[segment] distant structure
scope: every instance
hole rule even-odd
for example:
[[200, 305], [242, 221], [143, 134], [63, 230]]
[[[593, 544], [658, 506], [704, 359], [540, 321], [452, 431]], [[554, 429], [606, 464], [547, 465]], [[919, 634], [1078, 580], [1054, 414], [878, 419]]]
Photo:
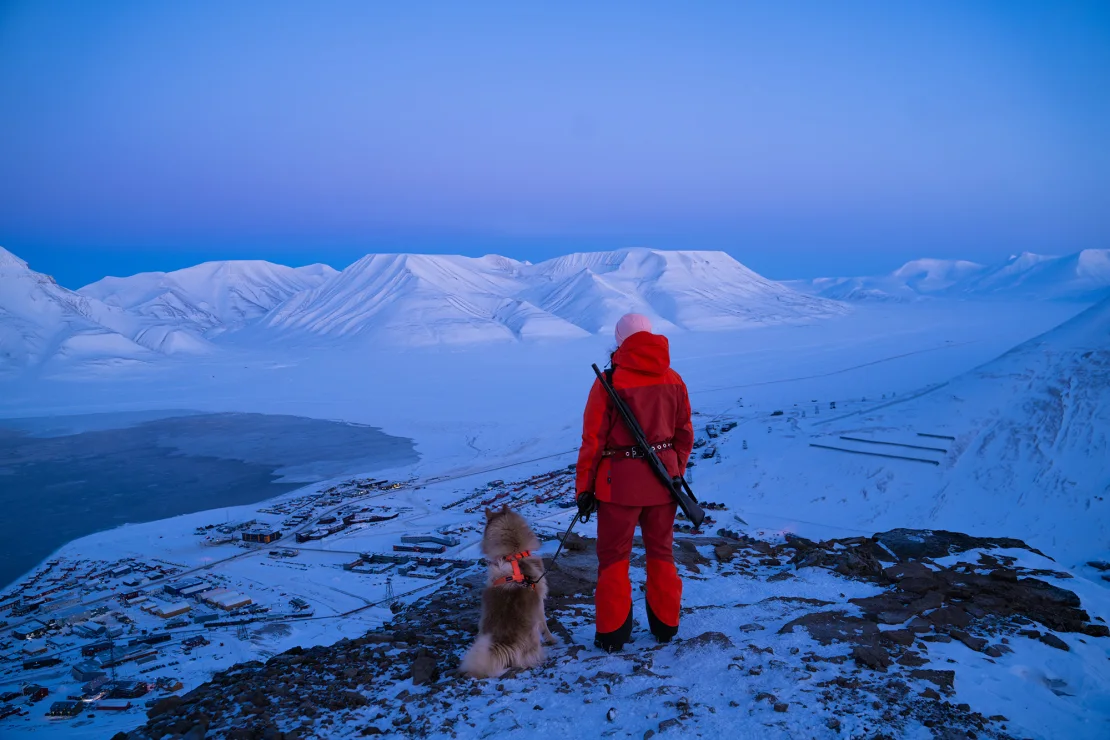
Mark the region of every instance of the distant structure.
[[259, 528], [242, 532], [242, 540], [246, 542], [265, 544], [271, 543], [281, 539], [282, 535], [282, 531], [271, 528]]

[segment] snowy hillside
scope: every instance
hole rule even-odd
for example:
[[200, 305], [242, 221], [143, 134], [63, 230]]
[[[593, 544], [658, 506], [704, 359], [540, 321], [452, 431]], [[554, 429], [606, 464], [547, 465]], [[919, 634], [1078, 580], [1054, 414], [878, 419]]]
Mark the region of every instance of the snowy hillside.
[[774, 421], [774, 426], [791, 425], [787, 437], [753, 441], [752, 459], [736, 470], [737, 479], [751, 490], [753, 511], [805, 511], [804, 519], [849, 528], [896, 526], [936, 527], [976, 533], [1004, 531], [1071, 562], [1104, 555], [1110, 542], [1110, 299], [1106, 299], [1058, 327], [951, 381], [908, 396], [877, 403], [874, 398], [829, 412], [811, 407], [809, 419], [799, 418], [808, 404]]
[[31, 270], [26, 263], [0, 247], [0, 372], [36, 367], [56, 358], [65, 360], [115, 364], [153, 358], [156, 354], [205, 351], [205, 341], [178, 327], [146, 320], [60, 286], [50, 277]]
[[836, 300], [907, 301], [928, 297], [1095, 301], [1110, 294], [1110, 249], [1098, 250], [1091, 249], [1061, 257], [1025, 253], [1013, 256], [1000, 264], [988, 266], [966, 261], [927, 259], [911, 261], [892, 273], [881, 276], [785, 281], [785, 285], [797, 290]]
[[107, 277], [80, 289], [78, 293], [143, 316], [170, 322], [180, 322], [199, 331], [214, 334], [257, 318], [298, 292], [318, 286], [338, 272], [324, 264], [293, 268], [264, 261], [221, 261], [207, 263], [167, 273], [161, 272], [142, 273], [127, 277]]
[[576, 254], [533, 265], [494, 256], [480, 258], [422, 255], [370, 255], [318, 288], [296, 296], [274, 310], [258, 324], [257, 330], [337, 338], [358, 336], [394, 344], [458, 344], [479, 341], [583, 336], [611, 330], [618, 317], [632, 310], [650, 315], [661, 329], [709, 330], [794, 322], [839, 315], [847, 311], [843, 305], [797, 293], [755, 274], [722, 252], [665, 252], [636, 249], [611, 252]]

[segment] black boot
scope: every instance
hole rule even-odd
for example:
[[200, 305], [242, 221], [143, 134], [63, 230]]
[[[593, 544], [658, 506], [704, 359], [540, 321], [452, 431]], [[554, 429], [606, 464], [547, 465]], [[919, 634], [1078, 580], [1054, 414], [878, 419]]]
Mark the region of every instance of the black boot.
[[595, 638], [594, 642], [595, 646], [609, 653], [619, 652], [630, 639], [633, 623], [631, 604], [628, 615], [622, 626], [612, 632], [602, 633], [595, 633]]
[[647, 611], [650, 630], [659, 643], [668, 643], [677, 633], [679, 627], [667, 625], [658, 619], [653, 612], [649, 603], [647, 604]]

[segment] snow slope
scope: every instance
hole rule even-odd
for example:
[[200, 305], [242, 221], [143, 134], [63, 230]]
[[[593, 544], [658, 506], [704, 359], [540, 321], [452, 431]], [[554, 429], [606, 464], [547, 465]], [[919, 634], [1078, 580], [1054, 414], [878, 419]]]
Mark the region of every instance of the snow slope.
[[256, 260], [209, 262], [177, 271], [141, 273], [128, 277], [108, 277], [79, 289], [79, 293], [140, 315], [168, 322], [179, 322], [204, 333], [215, 334], [261, 316], [296, 293], [318, 286], [337, 273], [333, 268], [320, 264], [297, 268]]
[[60, 286], [50, 277], [31, 270], [26, 263], [0, 247], [0, 372], [38, 367], [54, 359], [114, 364], [153, 359], [156, 353], [167, 354], [204, 351], [204, 341], [177, 327], [148, 321], [107, 305], [94, 298], [76, 293]]
[[[736, 468], [736, 477], [751, 491], [751, 509], [788, 522], [791, 516], [857, 531], [898, 521], [899, 525], [952, 529], [974, 533], [1003, 531], [1072, 562], [1105, 555], [1110, 546], [1110, 301], [1106, 299], [1059, 326], [946, 383], [879, 404], [863, 401], [840, 416], [813, 416], [814, 408], [807, 404], [778, 419], [752, 419], [769, 427], [766, 443], [756, 433], [747, 465]], [[891, 454], [915, 459], [903, 460], [858, 453]], [[808, 405], [811, 416], [799, 418]]]
[[319, 287], [294, 296], [262, 319], [255, 329], [262, 333], [347, 340], [356, 339], [391, 345], [461, 344], [529, 337], [571, 337], [585, 334], [581, 330], [525, 301], [514, 298], [522, 284], [522, 263], [496, 256], [470, 258], [455, 256], [393, 254], [366, 256]]
[[966, 261], [927, 259], [911, 261], [889, 275], [789, 281], [783, 283], [794, 289], [837, 300], [912, 301], [926, 296], [965, 298], [1096, 301], [1110, 294], [1110, 249], [1089, 249], [1062, 257], [1024, 253], [1012, 256], [1000, 264], [988, 266]]
[[421, 255], [368, 255], [322, 286], [289, 299], [261, 321], [258, 328], [283, 334], [315, 335], [329, 338], [363, 337], [393, 345], [451, 344], [525, 338], [564, 338], [609, 331], [621, 315], [634, 310], [652, 316], [660, 329], [708, 330], [794, 322], [840, 315], [848, 309], [836, 303], [797, 293], [756, 274], [722, 252], [668, 252], [634, 249], [611, 252], [575, 254], [532, 265], [494, 256], [479, 258]]

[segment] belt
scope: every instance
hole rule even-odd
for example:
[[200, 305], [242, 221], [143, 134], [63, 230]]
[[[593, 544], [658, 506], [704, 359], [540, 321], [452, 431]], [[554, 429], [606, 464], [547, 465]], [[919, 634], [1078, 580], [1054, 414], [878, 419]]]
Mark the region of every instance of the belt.
[[[608, 449], [603, 450], [602, 457], [624, 457], [634, 459], [648, 457], [638, 446], [631, 447]], [[652, 445], [650, 449], [659, 452], [673, 447], [673, 441], [668, 441]]]

